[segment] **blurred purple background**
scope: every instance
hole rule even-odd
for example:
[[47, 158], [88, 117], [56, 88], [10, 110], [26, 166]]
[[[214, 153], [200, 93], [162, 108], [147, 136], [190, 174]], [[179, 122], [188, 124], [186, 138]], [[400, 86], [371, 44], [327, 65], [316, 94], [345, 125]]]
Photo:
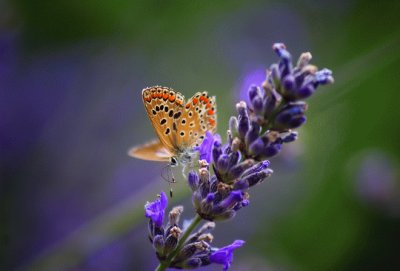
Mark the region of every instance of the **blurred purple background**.
[[[217, 96], [219, 131], [224, 136], [229, 117], [250, 83], [261, 83], [266, 68], [276, 59], [270, 48], [274, 42], [285, 42], [295, 58], [303, 51], [315, 52], [315, 63], [332, 68], [339, 79], [337, 90], [319, 94], [311, 105], [326, 104], [330, 106], [310, 112], [311, 123], [300, 132], [300, 140], [273, 162], [274, 175], [271, 180], [252, 192], [250, 207], [242, 211], [235, 220], [217, 225], [215, 243], [219, 247], [236, 239], [248, 240], [247, 245], [237, 252], [232, 270], [328, 270], [349, 269], [368, 266], [368, 257], [375, 251], [366, 249], [346, 255], [368, 229], [386, 229], [388, 233], [377, 247], [399, 248], [389, 237], [398, 233], [399, 213], [386, 211], [395, 207], [389, 204], [381, 204], [380, 196], [373, 194], [373, 186], [389, 185], [387, 192], [397, 205], [400, 194], [398, 152], [388, 155], [390, 163], [385, 162], [385, 153], [397, 148], [398, 124], [388, 119], [378, 129], [394, 125], [393, 136], [380, 145], [366, 141], [351, 141], [354, 137], [341, 130], [352, 126], [350, 120], [358, 118], [352, 106], [371, 111], [375, 89], [363, 88], [364, 93], [370, 99], [362, 100], [357, 85], [348, 90], [339, 81], [350, 82], [353, 77], [341, 71], [373, 50], [393, 41], [398, 33], [395, 26], [388, 27], [398, 5], [391, 3], [377, 10], [388, 11], [386, 20], [375, 19], [383, 25], [370, 31], [380, 33], [376, 42], [367, 46], [362, 37], [354, 38], [377, 8], [354, 1], [327, 2], [309, 1], [297, 4], [258, 1], [204, 4], [196, 3], [179, 4], [156, 2], [137, 4], [124, 1], [114, 3], [90, 1], [84, 3], [61, 1], [57, 4], [46, 0], [36, 4], [23, 0], [0, 2], [0, 145], [1, 149], [0, 216], [0, 270], [153, 270], [157, 262], [147, 238], [147, 222], [143, 217], [143, 204], [161, 190], [169, 190], [169, 185], [161, 181], [160, 174], [163, 165], [129, 158], [126, 154], [129, 147], [145, 142], [154, 135], [141, 101], [141, 88], [152, 85], [165, 85], [181, 91], [187, 97], [199, 90], [206, 90]], [[335, 203], [349, 200], [351, 208], [356, 214], [353, 231], [345, 223], [342, 230], [350, 235], [335, 247], [329, 247], [329, 222], [344, 207]], [[391, 62], [381, 57], [382, 70], [387, 74], [385, 98], [393, 102], [394, 77], [386, 71], [399, 61], [398, 53], [392, 55]], [[193, 213], [188, 192], [182, 179], [175, 201], [186, 206], [184, 217], [188, 220]], [[318, 241], [303, 242], [308, 223], [313, 223], [321, 232]], [[390, 268], [400, 264], [392, 254], [377, 257], [371, 267], [390, 262]], [[312, 208], [306, 203], [326, 196], [326, 191], [332, 191], [330, 204]], [[377, 71], [372, 69], [353, 71], [360, 82]], [[359, 151], [377, 147], [383, 155], [363, 154], [354, 158]], [[354, 121], [364, 128], [374, 123], [372, 117], [367, 120]], [[337, 189], [330, 190], [332, 184], [326, 176], [340, 179]], [[382, 175], [379, 170], [388, 174], [391, 183], [376, 181]], [[368, 213], [369, 205], [378, 202], [377, 213]], [[328, 158], [344, 162], [343, 168], [337, 168]], [[341, 144], [345, 144], [335, 157], [330, 151]], [[332, 171], [343, 172], [345, 166], [351, 170], [338, 177]], [[381, 106], [387, 110], [395, 108], [389, 101]], [[317, 257], [321, 260], [313, 262], [313, 254], [322, 251]], [[320, 213], [330, 213], [333, 217], [323, 217]], [[380, 134], [368, 134], [376, 139]], [[202, 270], [217, 270], [213, 266]], [[351, 221], [343, 214], [343, 221]]]

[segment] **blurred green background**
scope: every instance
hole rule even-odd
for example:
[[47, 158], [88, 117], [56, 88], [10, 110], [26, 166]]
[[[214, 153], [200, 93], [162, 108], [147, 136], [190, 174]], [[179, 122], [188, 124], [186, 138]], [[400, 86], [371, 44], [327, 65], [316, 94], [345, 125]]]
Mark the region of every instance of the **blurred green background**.
[[[251, 192], [251, 204], [232, 221], [218, 224], [215, 233], [215, 246], [222, 246], [236, 239], [247, 239], [246, 245], [236, 252], [232, 270], [400, 270], [400, 165], [399, 88], [400, 42], [399, 1], [235, 1], [52, 1], [2, 0], [0, 4], [0, 117], [1, 171], [0, 194], [0, 270], [153, 270], [157, 263], [146, 235], [147, 226], [143, 214], [143, 204], [161, 190], [170, 189], [160, 178], [162, 165], [128, 158], [125, 151], [131, 146], [142, 143], [154, 135], [141, 103], [140, 89], [153, 85], [164, 85], [179, 90], [187, 97], [199, 90], [206, 90], [217, 96], [219, 133], [225, 134], [227, 122], [243, 92], [252, 83], [261, 84], [263, 71], [277, 59], [271, 49], [273, 42], [284, 42], [295, 59], [301, 52], [312, 51], [314, 64], [333, 70], [336, 83], [322, 88], [309, 100], [308, 123], [300, 129], [300, 139], [272, 160], [273, 177]], [[172, 202], [186, 205], [185, 219], [192, 215], [189, 192], [182, 179]], [[213, 266], [202, 270], [217, 270]]]

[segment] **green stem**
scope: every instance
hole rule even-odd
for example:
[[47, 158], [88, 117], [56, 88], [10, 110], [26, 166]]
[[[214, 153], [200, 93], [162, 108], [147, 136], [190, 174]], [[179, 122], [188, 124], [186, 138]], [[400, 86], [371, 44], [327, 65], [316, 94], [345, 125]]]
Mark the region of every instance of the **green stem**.
[[201, 222], [202, 218], [197, 214], [196, 215], [180, 239], [176, 248], [167, 258], [166, 260], [160, 263], [157, 267], [155, 271], [164, 271], [171, 263], [174, 258], [180, 251], [185, 243], [187, 239], [200, 222]]
[[163, 262], [159, 264], [155, 270], [156, 271], [161, 271], [166, 270], [167, 267], [166, 262]]

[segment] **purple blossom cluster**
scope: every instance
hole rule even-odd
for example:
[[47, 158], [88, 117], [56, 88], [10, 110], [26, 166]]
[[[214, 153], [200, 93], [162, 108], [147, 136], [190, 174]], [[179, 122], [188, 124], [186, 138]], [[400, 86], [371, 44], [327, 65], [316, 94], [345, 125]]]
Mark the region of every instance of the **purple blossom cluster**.
[[[297, 140], [298, 133], [293, 130], [305, 124], [307, 105], [303, 100], [309, 97], [314, 93], [318, 86], [333, 83], [332, 71], [326, 69], [318, 70], [316, 66], [310, 64], [311, 53], [303, 53], [294, 67], [290, 55], [283, 43], [275, 43], [273, 49], [281, 60], [277, 63], [272, 65], [266, 72], [266, 78], [261, 86], [251, 85], [248, 91], [249, 105], [242, 101], [236, 105], [237, 115], [230, 118], [227, 134], [227, 142], [223, 145], [220, 135], [206, 132], [205, 138], [198, 149], [199, 155], [199, 169], [190, 171], [188, 175], [188, 184], [192, 191], [192, 201], [197, 214], [188, 227], [181, 229], [177, 224], [183, 207], [174, 207], [169, 215], [169, 222], [163, 227], [164, 214], [167, 202], [166, 195], [162, 192], [158, 200], [145, 205], [146, 216], [150, 218], [150, 239], [156, 251], [160, 264], [158, 270], [164, 270], [168, 267], [184, 269], [192, 269], [212, 263], [224, 264], [224, 270], [228, 269], [233, 259], [233, 250], [243, 245], [245, 241], [237, 240], [232, 244], [220, 249], [211, 247], [212, 235], [208, 232], [215, 227], [214, 222], [233, 218], [240, 209], [249, 205], [249, 192], [251, 187], [264, 181], [274, 173], [269, 167], [270, 163], [267, 159], [278, 154], [284, 145]], [[207, 221], [196, 233], [191, 233], [203, 219]]]
[[[169, 213], [169, 221], [164, 226], [164, 216], [168, 201], [165, 193], [162, 191], [156, 200], [145, 205], [145, 213], [146, 217], [150, 218], [149, 225], [149, 238], [152, 243], [158, 258], [161, 263], [167, 263], [166, 267], [181, 269], [193, 269], [202, 266], [206, 266], [212, 263], [224, 265], [223, 270], [227, 270], [232, 262], [233, 258], [233, 251], [243, 245], [245, 241], [237, 240], [230, 245], [221, 248], [211, 247], [211, 243], [214, 237], [210, 232], [215, 226], [215, 222], [206, 222], [196, 231], [192, 233], [183, 228], [178, 225], [180, 217], [183, 211], [183, 206], [175, 206]], [[197, 225], [202, 219], [196, 219]], [[185, 236], [182, 232], [191, 233]], [[160, 265], [159, 270], [162, 270], [163, 265]]]

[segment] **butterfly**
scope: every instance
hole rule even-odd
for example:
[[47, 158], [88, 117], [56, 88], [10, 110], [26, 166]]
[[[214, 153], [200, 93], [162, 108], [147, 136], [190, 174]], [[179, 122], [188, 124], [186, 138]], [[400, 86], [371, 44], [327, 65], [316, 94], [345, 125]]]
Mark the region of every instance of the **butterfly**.
[[184, 96], [179, 92], [167, 87], [154, 86], [142, 89], [142, 100], [148, 116], [153, 127], [157, 135], [158, 139], [143, 145], [135, 147], [129, 150], [128, 154], [133, 157], [145, 160], [168, 162], [170, 166], [175, 166], [179, 164], [185, 165], [190, 164], [195, 153], [195, 147], [199, 146], [203, 140], [206, 132], [215, 133], [217, 124], [216, 115], [216, 106], [215, 97], [210, 97], [207, 92], [197, 92], [186, 102]]

